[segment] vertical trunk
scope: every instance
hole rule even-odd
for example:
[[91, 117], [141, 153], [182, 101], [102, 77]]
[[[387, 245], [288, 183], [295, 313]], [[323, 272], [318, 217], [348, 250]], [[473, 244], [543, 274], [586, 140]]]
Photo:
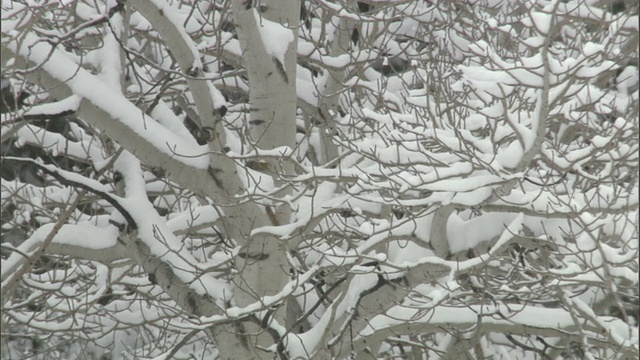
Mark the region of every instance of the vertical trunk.
[[[297, 105], [296, 86], [297, 37], [300, 3], [284, 0], [264, 1], [254, 6], [244, 1], [234, 1], [233, 8], [236, 27], [243, 53], [242, 61], [249, 78], [251, 112], [248, 120], [250, 141], [256, 148], [268, 150], [281, 146], [295, 147], [296, 111]], [[266, 235], [248, 236], [238, 260], [238, 275], [233, 279], [236, 287], [235, 297], [237, 304], [241, 306], [255, 302], [264, 296], [276, 294], [289, 279], [289, 269], [285, 243], [274, 236]], [[287, 322], [286, 306], [282, 306], [271, 315], [267, 324], [257, 324], [266, 319], [256, 319], [252, 322], [243, 322], [241, 332], [258, 335], [247, 337], [249, 349], [254, 349], [252, 358], [272, 358], [273, 355], [258, 349], [277, 342], [277, 335], [268, 327], [276, 322], [283, 327]], [[286, 206], [274, 207], [265, 207], [262, 218], [270, 225], [280, 225], [289, 221], [289, 210]], [[291, 174], [292, 170], [285, 162], [273, 160], [263, 162], [277, 176]], [[252, 228], [243, 230], [248, 234]], [[258, 223], [253, 226], [264, 226]]]
[[[243, 53], [242, 62], [247, 72], [250, 85], [250, 96], [251, 112], [249, 121], [251, 137], [256, 146], [262, 149], [270, 149], [280, 146], [293, 146], [295, 142], [295, 122], [297, 102], [296, 89], [297, 40], [300, 11], [300, 1], [273, 0], [263, 1], [258, 5], [247, 5], [247, 1], [235, 1], [233, 10], [236, 27]], [[280, 24], [279, 29], [275, 24]]]

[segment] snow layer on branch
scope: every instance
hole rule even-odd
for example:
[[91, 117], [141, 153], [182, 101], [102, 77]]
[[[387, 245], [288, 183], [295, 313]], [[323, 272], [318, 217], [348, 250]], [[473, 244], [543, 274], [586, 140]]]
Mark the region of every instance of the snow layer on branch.
[[254, 15], [258, 32], [265, 50], [270, 56], [278, 60], [283, 67], [285, 66], [285, 54], [291, 42], [294, 41], [294, 36], [293, 31], [282, 24], [265, 19], [260, 17], [255, 8], [252, 10]]
[[189, 142], [181, 138], [152, 120], [138, 108], [127, 100], [122, 94], [114, 90], [98, 78], [76, 64], [53, 48], [50, 44], [41, 41], [35, 35], [28, 33], [22, 40], [19, 47], [14, 40], [8, 44], [9, 48], [29, 60], [39, 65], [49, 74], [56, 79], [64, 83], [77, 95], [86, 99], [115, 119], [121, 122], [137, 134], [153, 145], [161, 152], [178, 159], [185, 164], [199, 168], [208, 168], [210, 158], [206, 155], [207, 147], [198, 145], [194, 142]]
[[544, 12], [532, 11], [530, 14], [532, 21], [533, 19], [533, 24], [537, 30], [541, 33], [546, 35], [549, 31], [551, 27], [552, 19], [552, 15]]
[[[560, 329], [574, 326], [574, 321], [571, 313], [563, 309], [558, 309], [528, 306], [522, 306], [517, 309], [512, 309], [504, 305], [466, 305], [459, 307], [448, 307], [442, 306], [425, 311], [424, 309], [395, 306], [385, 315], [379, 315], [370, 320], [365, 328], [358, 334], [358, 338], [368, 336], [382, 329], [391, 328], [397, 325], [408, 324], [424, 323], [434, 327], [447, 326], [454, 324], [474, 326], [479, 322], [486, 324], [509, 326], [525, 326], [535, 328], [541, 328]], [[479, 319], [479, 313], [484, 315]]]
[[302, 334], [288, 334], [287, 339], [287, 345], [289, 354], [293, 359], [304, 358], [309, 358], [320, 342], [327, 327], [330, 323], [331, 317], [327, 315], [331, 313], [331, 311], [326, 311], [324, 316], [322, 316], [319, 322], [308, 331]]
[[[23, 116], [37, 116], [56, 115], [64, 113], [69, 113], [77, 111], [80, 105], [81, 99], [80, 97], [74, 95], [59, 101], [40, 104], [35, 105], [30, 108], [24, 112]], [[3, 114], [3, 119], [7, 115]], [[3, 80], [3, 86], [4, 84], [4, 78]]]
[[185, 126], [183, 122], [178, 118], [167, 104], [161, 99], [156, 106], [152, 109], [151, 115], [163, 126], [175, 134], [186, 140], [191, 141], [195, 141], [195, 139]]
[[122, 67], [120, 55], [120, 46], [118, 38], [116, 36], [120, 37], [124, 27], [121, 14], [114, 14], [110, 20], [109, 26], [103, 38], [103, 46], [97, 51], [100, 64], [100, 72], [98, 75], [103, 81], [115, 91], [121, 92], [121, 85], [120, 81], [122, 72]]
[[487, 213], [473, 219], [465, 221], [455, 214], [451, 215], [447, 223], [447, 235], [449, 243], [449, 248], [451, 253], [455, 253], [469, 249], [475, 248], [478, 244], [489, 241], [493, 238], [501, 234], [504, 229], [500, 226], [486, 226], [486, 224], [502, 224], [504, 226], [514, 220], [516, 214], [491, 213]]
[[197, 260], [187, 251], [184, 245], [173, 233], [148, 200], [145, 183], [139, 161], [128, 152], [123, 152], [116, 162], [116, 168], [123, 176], [125, 182], [126, 198], [119, 200], [133, 218], [138, 228], [137, 236], [149, 249], [152, 254], [171, 266], [174, 274], [179, 278], [182, 283], [189, 284], [189, 287], [201, 295], [210, 295], [220, 307], [224, 307], [232, 293], [229, 286], [223, 281], [215, 278], [209, 273], [203, 273], [203, 269], [199, 267]]
[[25, 144], [30, 144], [42, 147], [53, 156], [58, 156], [61, 154], [66, 154], [74, 158], [85, 160], [91, 159], [99, 162], [104, 160], [102, 153], [95, 143], [87, 140], [78, 142], [72, 141], [57, 133], [51, 132], [39, 127], [32, 125], [26, 125], [18, 130], [17, 135], [16, 146], [21, 146]]
[[164, 0], [150, 0], [167, 19], [172, 23], [179, 33], [184, 42], [188, 46], [191, 53], [194, 59], [193, 67], [199, 69], [203, 68], [200, 58], [199, 52], [192, 40], [187, 33], [183, 25], [185, 20], [179, 15], [178, 11], [171, 6], [170, 3]]
[[[362, 50], [336, 56], [331, 56], [320, 54], [316, 45], [300, 40], [298, 43], [298, 56], [307, 57], [325, 66], [332, 68], [343, 68], [355, 63], [365, 63], [373, 61], [380, 57], [380, 53], [375, 50]], [[371, 88], [377, 89], [377, 85], [371, 85]], [[358, 85], [362, 85], [360, 82]]]
[[217, 210], [212, 206], [203, 206], [188, 210], [178, 214], [173, 214], [169, 217], [172, 218], [166, 222], [166, 226], [173, 232], [184, 230], [186, 230], [206, 224], [211, 224], [219, 219], [222, 210]]
[[[81, 225], [63, 225], [54, 237], [52, 243], [69, 245], [87, 248], [97, 250], [110, 248], [117, 244], [118, 230], [115, 226], [110, 226], [106, 228], [99, 228], [89, 225]], [[19, 251], [13, 252], [8, 259], [2, 261], [0, 274], [3, 278], [24, 260], [23, 254], [29, 255], [47, 238], [54, 228], [55, 224], [46, 224], [37, 229], [31, 236], [18, 247]], [[86, 236], [91, 233], [91, 237]]]

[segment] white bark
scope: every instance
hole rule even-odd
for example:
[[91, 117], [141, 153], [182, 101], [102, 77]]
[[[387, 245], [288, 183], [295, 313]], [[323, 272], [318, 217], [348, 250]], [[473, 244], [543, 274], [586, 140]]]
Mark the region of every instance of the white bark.
[[[280, 146], [294, 147], [295, 141], [296, 91], [297, 41], [297, 29], [299, 22], [300, 1], [272, 0], [259, 3], [264, 10], [259, 12], [257, 7], [245, 5], [245, 1], [237, 0], [233, 2], [234, 19], [242, 51], [242, 62], [247, 70], [250, 86], [249, 92], [251, 108], [251, 114], [248, 120], [252, 139], [257, 147], [264, 149], [270, 149]], [[267, 53], [260, 32], [265, 31], [255, 19], [256, 13], [260, 17], [289, 29], [293, 34], [293, 41], [288, 44], [284, 57], [284, 63], [280, 65], [280, 60]], [[283, 42], [287, 40], [274, 38], [269, 40], [275, 42]]]

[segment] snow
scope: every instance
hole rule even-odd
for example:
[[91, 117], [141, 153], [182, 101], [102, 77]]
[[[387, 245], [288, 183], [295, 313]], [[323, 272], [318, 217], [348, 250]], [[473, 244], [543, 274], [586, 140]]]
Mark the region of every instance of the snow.
[[177, 159], [183, 163], [199, 168], [207, 168], [209, 164], [209, 158], [206, 154], [209, 148], [197, 145], [194, 141], [190, 142], [186, 141], [147, 117], [143, 112], [125, 98], [122, 94], [115, 90], [95, 76], [86, 71], [52, 48], [50, 44], [41, 41], [31, 33], [27, 33], [18, 46], [14, 40], [7, 45], [22, 56], [38, 64], [54, 78], [64, 83], [77, 95], [87, 100], [117, 120], [121, 122], [144, 139], [155, 146], [161, 152]]
[[513, 141], [505, 147], [500, 147], [496, 155], [496, 161], [504, 168], [516, 169], [520, 163], [524, 154], [524, 150], [519, 142]]
[[[300, 40], [298, 42], [298, 56], [306, 57], [326, 67], [337, 69], [341, 69], [346, 67], [351, 64], [358, 63], [366, 63], [374, 61], [380, 57], [380, 53], [373, 50], [360, 50], [353, 53], [335, 56], [327, 55], [320, 53], [316, 46], [307, 42]], [[372, 87], [377, 89], [377, 86], [373, 85]]]
[[192, 39], [186, 31], [183, 25], [184, 23], [184, 19], [174, 7], [168, 2], [164, 0], [150, 0], [151, 3], [156, 6], [161, 14], [172, 23], [174, 27], [178, 32], [183, 41], [188, 47], [194, 60], [191, 68], [202, 69], [203, 67], [200, 58], [200, 54]]
[[573, 17], [577, 19], [583, 18], [585, 20], [594, 20], [599, 22], [608, 23], [612, 20], [612, 15], [601, 8], [596, 6], [587, 5], [582, 1], [572, 0], [565, 3], [560, 3], [557, 7], [556, 15], [562, 15], [569, 14]]
[[[283, 286], [243, 307], [230, 305], [236, 272], [231, 263], [243, 249], [215, 247], [221, 220], [233, 227], [218, 202], [191, 196], [187, 190], [146, 173], [132, 153], [124, 151], [113, 166], [124, 176], [125, 198], [111, 196], [132, 215], [138, 227], [134, 245], [151, 250], [151, 259], [169, 265], [187, 291], [209, 296], [222, 308], [212, 316], [190, 319], [161, 287], [150, 284], [135, 261], [120, 262], [115, 268], [79, 261], [72, 273], [54, 269], [40, 277], [30, 274], [28, 285], [70, 296], [69, 304], [51, 304], [55, 310], [74, 307], [105, 293], [107, 282], [121, 296], [131, 287], [155, 301], [141, 306], [124, 297], [104, 306], [110, 317], [77, 317], [63, 326], [100, 322], [101, 329], [145, 325], [152, 331], [165, 324], [172, 337], [143, 355], [134, 338], [123, 331], [104, 341], [106, 349], [116, 341], [123, 351], [131, 345], [131, 356], [167, 358], [166, 348], [183, 339], [190, 329], [202, 329], [255, 315], [259, 321], [269, 308], [297, 300], [306, 312], [320, 299], [317, 281], [326, 280], [323, 290], [343, 274], [348, 281], [333, 291], [312, 314], [308, 332], [286, 335], [284, 342], [290, 358], [308, 358], [331, 341], [340, 356], [351, 345], [361, 347], [368, 336], [390, 339], [375, 356], [394, 357], [394, 341], [409, 345], [413, 338], [398, 334], [409, 328], [425, 334], [423, 347], [446, 351], [457, 339], [444, 332], [488, 331], [478, 344], [489, 358], [530, 358], [510, 351], [503, 334], [509, 333], [526, 343], [538, 334], [553, 345], [553, 336], [576, 335], [576, 316], [581, 322], [582, 335], [622, 346], [637, 346], [637, 332], [622, 321], [592, 311], [605, 293], [638, 283], [637, 270], [629, 266], [637, 256], [637, 231], [630, 220], [637, 219], [638, 189], [628, 182], [637, 156], [637, 122], [627, 115], [636, 108], [638, 72], [634, 65], [623, 68], [610, 88], [599, 88], [590, 80], [616, 67], [602, 57], [614, 59], [618, 44], [634, 27], [621, 14], [610, 23], [611, 44], [583, 36], [579, 21], [605, 14], [595, 0], [542, 4], [525, 3], [521, 11], [502, 13], [512, 5], [507, 1], [471, 1], [473, 13], [486, 15], [473, 24], [458, 24], [459, 14], [426, 2], [385, 6], [377, 15], [359, 14], [330, 1], [312, 9], [333, 23], [322, 29], [319, 18], [312, 18], [313, 30], [265, 20], [252, 9], [265, 53], [284, 65], [285, 53], [298, 37], [297, 93], [300, 111], [295, 125], [309, 132], [297, 134], [301, 147], [246, 151], [242, 132], [230, 131], [252, 107], [241, 96], [250, 90], [242, 71], [221, 70], [223, 61], [235, 66], [243, 54], [233, 34], [222, 31], [211, 37], [215, 26], [229, 21], [218, 8], [209, 7], [212, 16], [188, 2], [163, 3], [153, 0], [174, 25], [208, 54], [206, 77], [227, 85], [235, 103], [224, 120], [229, 124], [226, 156], [240, 164], [247, 160], [298, 157], [295, 172], [280, 177], [238, 167], [242, 191], [230, 195], [243, 206], [290, 205], [292, 218], [279, 226], [250, 226], [241, 230], [244, 236], [274, 235], [290, 261], [280, 266], [296, 270], [283, 278]], [[147, 116], [120, 93], [119, 50], [110, 34], [103, 34], [106, 46], [82, 61], [100, 71], [96, 77], [77, 67], [64, 51], [54, 51], [43, 69], [70, 85], [74, 96], [55, 103], [37, 105], [23, 113], [42, 114], [93, 103], [157, 148], [203, 157], [183, 160], [190, 167], [206, 168], [208, 148], [199, 146], [164, 96]], [[307, 150], [323, 156], [316, 113], [322, 85], [336, 68], [346, 71], [339, 99], [347, 116], [333, 114], [340, 157], [328, 167], [311, 163]], [[50, 201], [70, 201], [78, 195], [70, 188], [25, 186], [19, 179], [2, 184], [2, 197], [35, 199], [18, 207], [6, 229], [38, 221], [52, 221], [37, 210]], [[17, 134], [17, 145], [39, 143], [51, 152], [89, 158], [97, 170], [106, 164], [88, 141], [98, 137], [77, 128], [71, 141], [27, 123]], [[117, 245], [118, 230], [105, 224], [110, 215], [74, 214], [74, 221], [100, 223], [66, 226], [54, 239], [54, 243], [90, 243], [84, 233], [96, 234], [96, 250]], [[535, 298], [518, 305], [495, 296], [492, 302], [465, 287], [460, 275], [485, 274], [490, 269], [491, 281], [505, 281], [492, 290]], [[339, 56], [328, 51], [337, 27], [352, 20], [376, 48], [360, 42]], [[434, 212], [449, 204], [454, 210], [446, 222], [446, 237], [453, 261], [436, 256], [430, 245]], [[528, 305], [554, 297], [536, 290], [562, 287], [569, 291], [588, 285], [587, 294], [576, 297], [569, 310]], [[384, 61], [405, 50], [414, 68], [404, 74], [383, 75], [367, 66], [384, 52]], [[140, 85], [130, 86], [130, 98], [154, 99], [159, 89], [144, 84], [160, 78], [162, 70], [136, 65], [127, 70], [142, 74]], [[356, 308], [357, 299], [383, 279], [391, 281], [383, 289], [405, 297], [391, 304], [380, 292], [369, 295], [387, 314]], [[25, 45], [9, 44], [40, 65], [53, 48], [39, 38], [25, 36]], [[145, 50], [162, 39], [136, 11], [130, 15], [134, 28], [147, 30], [134, 47]], [[89, 294], [81, 294], [79, 286], [49, 282], [79, 275], [90, 267], [97, 279]], [[556, 141], [568, 125], [587, 128], [592, 135], [565, 145]], [[562, 23], [562, 42], [553, 40], [545, 59], [539, 50], [553, 31], [554, 17], [577, 20]], [[39, 228], [21, 249], [28, 253], [46, 236], [51, 224]], [[60, 174], [110, 194], [113, 188], [66, 172]], [[167, 92], [193, 100], [193, 91], [181, 80]], [[169, 53], [157, 47], [161, 69], [176, 68]], [[522, 264], [509, 253], [514, 241], [527, 248]], [[90, 20], [101, 16], [84, 3], [76, 8]], [[19, 319], [46, 329], [45, 316]], [[510, 274], [534, 280], [530, 288], [512, 280]], [[544, 126], [559, 121], [566, 125], [557, 134]], [[118, 212], [100, 200], [95, 206], [118, 217]], [[461, 99], [441, 98], [440, 85], [449, 90]], [[280, 337], [287, 333], [283, 323], [270, 326]], [[21, 260], [14, 253], [8, 260], [15, 270]], [[559, 185], [532, 185], [525, 178], [545, 183], [560, 181]], [[599, 116], [613, 114], [617, 120], [600, 123]], [[365, 327], [346, 327], [351, 316]], [[604, 163], [594, 171], [585, 167], [590, 161]], [[476, 257], [463, 261], [467, 249], [474, 249]], [[426, 349], [422, 356], [438, 358], [441, 354]], [[549, 276], [537, 280], [540, 265]], [[476, 30], [489, 27], [479, 42]], [[589, 189], [580, 184], [584, 179], [595, 182]], [[160, 217], [154, 205], [170, 212]], [[277, 345], [267, 342], [266, 350], [275, 352]], [[553, 106], [546, 115], [543, 98]], [[541, 90], [546, 75], [551, 88]], [[2, 265], [2, 276], [13, 273]], [[528, 261], [544, 256], [542, 264]], [[550, 14], [556, 4], [561, 13]], [[575, 14], [562, 14], [577, 6]], [[382, 18], [389, 27], [377, 26]], [[269, 224], [265, 217], [255, 224]]]
[[134, 220], [138, 229], [137, 238], [143, 242], [149, 249], [151, 255], [170, 265], [174, 273], [182, 283], [186, 284], [198, 294], [210, 296], [220, 308], [224, 308], [232, 293], [231, 289], [225, 281], [217, 279], [209, 273], [203, 273], [196, 260], [185, 248], [184, 244], [174, 235], [165, 222], [157, 213], [153, 206], [149, 201], [146, 192], [145, 183], [139, 161], [125, 150], [115, 163], [116, 168], [122, 175], [125, 183], [126, 197], [119, 202]]
[[[96, 180], [88, 178], [76, 173], [63, 170], [53, 165], [41, 164], [36, 161], [36, 160], [21, 158], [7, 156], [3, 159], [36, 163], [39, 167], [44, 168], [52, 172], [56, 173], [60, 175], [66, 179], [83, 185], [101, 192], [108, 193], [112, 189]], [[118, 198], [115, 195], [114, 198]]]
[[552, 14], [541, 12], [536, 11], [532, 11], [530, 14], [533, 23], [538, 31], [546, 36], [548, 34], [551, 27], [552, 18]]
[[311, 358], [311, 356], [320, 343], [327, 328], [331, 323], [332, 318], [331, 314], [333, 309], [328, 309], [317, 324], [308, 331], [301, 334], [288, 334], [286, 342], [287, 347], [290, 358], [294, 359], [305, 358]]
[[242, 154], [231, 151], [227, 152], [226, 155], [234, 159], [247, 159], [265, 157], [271, 157], [279, 159], [291, 157], [293, 155], [293, 151], [290, 147], [286, 146], [280, 146], [272, 149], [263, 149], [255, 148], [250, 151], [246, 151]]
[[27, 110], [22, 113], [23, 116], [40, 116], [53, 115], [65, 113], [71, 113], [76, 112], [79, 108], [81, 100], [80, 96], [73, 95], [71, 96], [59, 101], [39, 104], [32, 106]]
[[171, 215], [169, 220], [166, 223], [167, 228], [174, 232], [174, 233], [180, 231], [198, 227], [205, 224], [212, 224], [218, 220], [222, 211], [211, 206], [202, 206], [180, 213]]
[[[640, 17], [637, 15], [630, 15], [632, 16], [627, 16], [621, 24], [617, 24], [620, 28], [634, 31], [638, 31], [640, 27]], [[614, 26], [613, 24], [612, 27]]]
[[[628, 330], [628, 326], [620, 319], [610, 316], [599, 316], [593, 311], [591, 307], [576, 297], [570, 298], [565, 295], [564, 299], [567, 303], [571, 303], [575, 304], [578, 311], [582, 313], [581, 315], [586, 315], [586, 318], [598, 325], [601, 329], [606, 330], [606, 335], [620, 347], [630, 347], [637, 343], [637, 339], [634, 339], [629, 336], [624, 336], [623, 334], [629, 335]], [[623, 331], [620, 334], [617, 330], [617, 328]]]
[[[514, 220], [516, 216], [515, 214], [487, 213], [470, 220], [462, 220], [457, 214], [452, 214], [449, 218], [447, 224], [447, 236], [449, 243], [449, 249], [451, 253], [457, 253], [469, 249], [476, 248], [480, 243], [487, 242], [501, 234], [504, 226]], [[486, 226], [486, 224], [494, 224], [491, 226]]]
[[611, 138], [612, 137], [595, 135], [590, 140], [591, 144], [595, 146], [597, 148], [603, 148], [609, 144], [613, 139]]
[[591, 42], [588, 42], [583, 45], [583, 52], [584, 56], [589, 57], [605, 51], [604, 45]]
[[91, 159], [98, 162], [103, 160], [102, 152], [98, 146], [90, 140], [76, 141], [71, 141], [61, 134], [50, 132], [36, 126], [30, 125], [25, 125], [18, 130], [16, 134], [17, 138], [15, 144], [19, 147], [28, 144], [39, 146], [50, 153], [53, 156], [59, 156], [64, 154], [76, 159], [83, 160]]
[[[83, 224], [71, 225], [67, 224], [62, 226], [52, 239], [52, 243], [77, 246], [89, 249], [97, 250], [110, 248], [117, 245], [118, 230], [115, 226], [111, 226], [104, 228], [99, 228], [94, 226]], [[14, 252], [5, 260], [1, 262], [0, 273], [3, 280], [3, 287], [5, 278], [13, 273], [17, 267], [25, 260], [23, 254], [29, 255], [34, 252], [43, 241], [47, 238], [54, 228], [55, 224], [51, 223], [39, 227], [30, 237], [17, 247], [18, 251]], [[91, 233], [91, 237], [86, 236]]]
[[469, 305], [462, 307], [441, 306], [426, 310], [419, 308], [409, 308], [401, 306], [396, 306], [389, 310], [386, 315], [379, 315], [370, 320], [367, 325], [358, 335], [354, 341], [371, 335], [378, 331], [399, 325], [410, 324], [424, 324], [429, 326], [424, 330], [437, 329], [441, 326], [449, 327], [455, 323], [459, 329], [471, 328], [480, 322], [485, 325], [484, 329], [497, 329], [514, 326], [523, 326], [534, 329], [547, 328], [562, 330], [574, 326], [574, 321], [571, 313], [563, 309], [559, 309], [529, 306], [525, 305], [509, 307], [502, 305]]
[[120, 37], [124, 28], [122, 16], [119, 14], [114, 14], [109, 21], [109, 25], [105, 25], [105, 34], [103, 38], [103, 46], [97, 50], [97, 58], [100, 64], [100, 72], [98, 75], [113, 91], [122, 92], [120, 81], [122, 72], [121, 56], [121, 50], [118, 37]]
[[241, 318], [256, 311], [270, 308], [282, 302], [282, 300], [288, 297], [299, 289], [317, 274], [319, 270], [319, 266], [312, 266], [305, 272], [300, 274], [282, 287], [281, 291], [273, 295], [263, 297], [260, 300], [248, 305], [242, 307], [234, 306], [226, 308], [224, 315], [217, 315], [205, 317], [201, 317], [200, 320], [203, 324], [226, 320], [230, 318]]
[[293, 31], [287, 27], [287, 24], [282, 24], [265, 19], [260, 16], [255, 8], [252, 8], [253, 13], [258, 32], [265, 50], [270, 57], [277, 59], [284, 68], [285, 66], [285, 54], [290, 45], [295, 39]]
[[637, 67], [631, 66], [627, 66], [619, 74], [616, 79], [616, 86], [618, 90], [625, 93], [629, 91], [629, 89], [637, 88], [640, 81], [640, 73]]
[[[314, 86], [311, 81], [307, 81], [297, 76], [296, 83], [296, 90], [298, 98], [303, 101], [312, 106], [317, 106], [318, 102], [318, 94], [313, 90]], [[300, 72], [300, 70], [297, 71]]]
[[160, 124], [173, 133], [181, 137], [181, 138], [191, 142], [195, 141], [193, 136], [184, 125], [184, 122], [179, 119], [164, 101], [160, 100], [156, 105], [151, 112], [151, 116], [158, 121], [159, 125]]

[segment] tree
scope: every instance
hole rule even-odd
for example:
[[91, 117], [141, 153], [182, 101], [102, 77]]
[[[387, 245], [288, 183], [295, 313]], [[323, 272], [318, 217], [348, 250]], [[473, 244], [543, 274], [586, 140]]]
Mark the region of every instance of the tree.
[[619, 359], [638, 358], [638, 3], [631, 1], [285, 1], [120, 0], [116, 1], [2, 2], [2, 164], [2, 358], [155, 359], [315, 359], [370, 358]]

